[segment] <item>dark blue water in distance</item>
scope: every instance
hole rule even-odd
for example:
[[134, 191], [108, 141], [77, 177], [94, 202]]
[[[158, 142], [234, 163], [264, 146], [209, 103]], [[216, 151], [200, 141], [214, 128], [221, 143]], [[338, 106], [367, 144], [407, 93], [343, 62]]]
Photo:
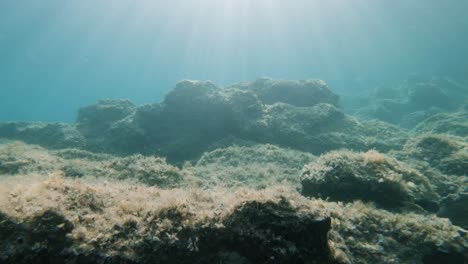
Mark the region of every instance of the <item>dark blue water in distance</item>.
[[166, 92], [180, 79], [207, 79], [223, 85], [264, 76], [285, 79], [300, 79], [317, 78], [325, 80], [336, 93], [345, 94], [365, 90], [377, 85], [391, 85], [413, 75], [448, 75], [463, 81], [468, 79], [468, 15], [468, 1], [460, 0], [353, 0], [292, 0], [288, 1], [276, 0], [92, 0], [69, 1], [57, 0], [0, 0], [0, 121], [14, 120], [35, 121], [60, 121], [73, 122], [78, 108], [104, 98], [128, 98], [137, 104], [160, 101]]

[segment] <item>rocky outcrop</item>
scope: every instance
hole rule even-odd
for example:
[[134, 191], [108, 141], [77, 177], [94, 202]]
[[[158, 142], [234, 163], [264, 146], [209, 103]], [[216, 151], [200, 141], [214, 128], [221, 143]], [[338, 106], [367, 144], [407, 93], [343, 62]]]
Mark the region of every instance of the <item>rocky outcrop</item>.
[[[4, 137], [22, 139], [29, 143], [37, 143], [44, 146], [81, 148], [95, 152], [103, 152], [118, 155], [141, 154], [167, 157], [170, 162], [182, 164], [185, 160], [196, 160], [205, 152], [211, 150], [213, 146], [232, 138], [259, 143], [272, 144], [318, 154], [342, 148], [357, 150], [368, 150], [374, 148], [384, 152], [402, 147], [407, 136], [404, 131], [383, 122], [374, 121], [362, 122], [344, 113], [337, 108], [338, 96], [332, 93], [323, 81], [276, 81], [269, 79], [262, 79], [254, 82], [235, 85], [227, 87], [219, 87], [209, 81], [181, 81], [169, 92], [161, 103], [147, 104], [136, 107], [127, 100], [103, 100], [79, 110], [76, 126], [66, 125], [70, 135], [60, 131], [53, 131], [44, 136], [45, 142], [41, 141], [43, 135], [30, 128], [28, 136], [18, 135], [18, 129], [3, 133]], [[74, 142], [49, 142], [48, 138], [49, 134], [59, 134], [53, 138], [65, 138], [80, 139], [79, 144]], [[13, 122], [12, 127], [20, 125]]]
[[355, 103], [346, 102], [352, 114], [365, 119], [377, 119], [399, 125], [406, 128], [413, 128], [421, 122], [433, 115], [443, 112], [451, 111], [455, 111], [468, 101], [468, 87], [444, 77], [420, 78], [415, 77], [407, 80], [394, 87], [388, 88], [378, 88], [369, 94], [361, 96]]
[[409, 159], [414, 159], [426, 162], [433, 168], [440, 170], [443, 174], [452, 175], [465, 176], [468, 171], [468, 144], [464, 138], [443, 134], [425, 134], [408, 141], [403, 150], [399, 155], [405, 155]]
[[432, 187], [427, 179], [417, 171], [403, 164], [392, 158], [379, 153], [375, 151], [371, 151], [364, 153], [355, 153], [347, 151], [341, 151], [337, 152], [331, 152], [320, 157], [315, 161], [304, 167], [301, 179], [302, 189], [302, 193], [307, 196], [329, 198], [334, 201], [341, 201], [348, 202], [358, 200], [376, 203], [380, 207], [390, 209], [401, 208], [411, 203], [415, 203], [429, 211], [436, 212], [438, 209], [438, 196], [432, 189]]
[[3, 181], [0, 190], [0, 263], [61, 263], [65, 262], [94, 263], [230, 263], [358, 263], [363, 262], [386, 263], [429, 263], [433, 259], [447, 263], [463, 263], [467, 256], [468, 237], [464, 231], [447, 220], [432, 215], [416, 214], [403, 214], [377, 209], [360, 201], [346, 204], [302, 197], [294, 190], [282, 187], [272, 187], [259, 191], [244, 189], [231, 190], [222, 188], [204, 189], [173, 189], [167, 190], [111, 180], [106, 181], [64, 178], [59, 175], [43, 176], [22, 181]]
[[420, 123], [414, 128], [414, 132], [419, 133], [430, 133], [443, 134], [441, 133], [463, 137], [468, 137], [468, 122], [467, 124], [468, 117], [468, 105], [466, 105], [458, 111], [447, 113], [442, 113], [436, 114], [426, 119]]
[[332, 92], [324, 81], [320, 80], [302, 80], [298, 81], [286, 80], [275, 80], [268, 78], [261, 78], [254, 81], [241, 83], [230, 86], [230, 88], [236, 88], [236, 89], [252, 91], [256, 94], [263, 104], [285, 103], [300, 107], [313, 106], [320, 103], [325, 103], [338, 106], [339, 96]]
[[[328, 233], [331, 228], [331, 219], [316, 210], [300, 210], [286, 198], [272, 195], [263, 198], [261, 193], [253, 193], [247, 197], [236, 196], [229, 198], [230, 194], [226, 192], [214, 203], [205, 202], [216, 198], [217, 194], [200, 191], [175, 190], [167, 191], [134, 185], [130, 188], [117, 182], [92, 182], [69, 180], [53, 177], [45, 181], [14, 187], [10, 191], [8, 198], [1, 194], [1, 201], [9, 200], [10, 204], [0, 203], [0, 262], [7, 263], [56, 263], [72, 262], [89, 263], [234, 263], [338, 263], [329, 244]], [[33, 201], [22, 198], [32, 194], [44, 194]]]
[[206, 153], [193, 165], [185, 165], [183, 170], [195, 176], [201, 186], [247, 187], [261, 189], [273, 184], [285, 184], [299, 186], [299, 175], [303, 166], [316, 158], [312, 154], [291, 149], [285, 149], [277, 146], [266, 144], [256, 144], [249, 146], [238, 146], [236, 145], [223, 148], [219, 148]]
[[443, 198], [441, 202], [441, 207], [437, 215], [441, 217], [446, 217], [450, 219], [455, 225], [458, 225], [468, 230], [468, 207], [466, 206], [468, 202], [468, 182], [465, 182], [465, 186], [458, 191]]
[[29, 122], [7, 122], [5, 123], [0, 123], [0, 138], [6, 138], [23, 141], [31, 144], [35, 144], [54, 149], [69, 148], [83, 148], [86, 144], [86, 138], [78, 131], [74, 125], [63, 123], [51, 123]]

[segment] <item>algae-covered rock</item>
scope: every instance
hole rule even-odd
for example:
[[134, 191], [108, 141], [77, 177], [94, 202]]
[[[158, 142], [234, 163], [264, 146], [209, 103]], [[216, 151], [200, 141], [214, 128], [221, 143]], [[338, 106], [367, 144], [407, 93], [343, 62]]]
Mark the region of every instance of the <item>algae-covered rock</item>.
[[62, 160], [57, 169], [63, 172], [64, 176], [75, 178], [83, 178], [81, 177], [91, 178], [95, 177], [103, 179], [116, 179], [142, 183], [149, 186], [157, 186], [160, 188], [172, 188], [180, 186], [186, 179], [186, 174], [176, 167], [169, 164], [162, 158], [151, 156], [143, 156], [138, 154], [120, 158], [114, 157], [95, 161], [84, 159], [72, 159]]
[[95, 151], [110, 151], [114, 150], [119, 151], [119, 148], [113, 146], [112, 142], [118, 142], [121, 137], [113, 140], [116, 136], [114, 132], [111, 136], [110, 132], [111, 128], [116, 125], [117, 122], [122, 120], [134, 112], [134, 105], [128, 100], [120, 100], [108, 99], [99, 101], [95, 104], [91, 105], [79, 109], [76, 124], [77, 128], [86, 139], [86, 148]]
[[63, 250], [71, 246], [72, 241], [67, 236], [73, 229], [73, 224], [67, 219], [53, 210], [47, 210], [43, 212], [39, 212], [25, 221], [27, 223], [22, 223], [5, 215], [0, 210], [0, 262], [5, 263], [48, 263], [64, 259]]
[[406, 128], [413, 128], [425, 119], [430, 117], [435, 114], [446, 111], [454, 111], [465, 103], [468, 98], [468, 87], [449, 78], [436, 76], [429, 78], [411, 78], [406, 80], [394, 87], [384, 88], [377, 88], [368, 95], [366, 101], [361, 98], [356, 101], [358, 105], [351, 104], [352, 113], [357, 116], [364, 119], [377, 119], [399, 125]]
[[[404, 131], [392, 127], [382, 122], [362, 122], [344, 113], [336, 107], [338, 98], [322, 81], [278, 81], [262, 79], [252, 83], [247, 83], [224, 87], [220, 87], [209, 81], [181, 81], [169, 92], [161, 103], [146, 104], [136, 107], [127, 100], [103, 100], [79, 110], [76, 126], [68, 125], [69, 131], [49, 139], [70, 137], [82, 139], [79, 144], [65, 142], [57, 144], [57, 148], [81, 148], [96, 152], [103, 152], [119, 156], [135, 154], [165, 156], [169, 162], [180, 164], [188, 160], [197, 160], [204, 152], [212, 150], [212, 146], [229, 138], [237, 138], [241, 140], [276, 145], [319, 154], [332, 150], [343, 148], [358, 150], [368, 150], [374, 148], [384, 152], [402, 147], [406, 135]], [[45, 146], [51, 145], [47, 138], [33, 130], [28, 137]], [[23, 139], [16, 130], [6, 129], [5, 137]]]
[[450, 218], [451, 222], [464, 228], [468, 230], [468, 183], [463, 189], [458, 192], [449, 195], [445, 197], [441, 200], [441, 207], [437, 215], [441, 217], [445, 217]]
[[86, 136], [101, 133], [106, 130], [115, 122], [123, 119], [129, 115], [134, 111], [134, 105], [128, 100], [120, 100], [109, 99], [105, 100], [100, 100], [95, 104], [81, 108], [78, 112], [77, 122], [77, 126], [80, 131]]
[[[262, 113], [261, 105], [254, 93], [220, 88], [209, 82], [184, 81], [177, 84], [173, 91], [169, 92], [163, 102], [162, 115], [160, 122], [159, 132], [150, 141], [160, 145], [162, 155], [166, 156], [171, 160], [181, 161], [199, 157], [200, 154], [204, 152], [209, 145], [229, 135], [238, 135], [244, 133], [256, 119], [260, 117]], [[151, 122], [151, 120], [147, 120], [143, 122]]]
[[430, 211], [437, 211], [438, 196], [432, 189], [432, 187], [426, 178], [417, 171], [394, 159], [374, 151], [370, 151], [363, 153], [356, 153], [348, 151], [335, 151], [321, 156], [315, 161], [304, 167], [301, 179], [302, 189], [302, 193], [307, 196], [327, 198], [336, 201], [343, 201], [347, 202], [356, 200], [371, 201], [383, 208], [393, 209], [404, 206], [408, 203], [416, 203]]
[[428, 215], [409, 213], [400, 214], [374, 208], [361, 202], [356, 202], [343, 205], [328, 204], [331, 208], [332, 226], [330, 237], [333, 243], [333, 248], [340, 250], [343, 254], [338, 255], [350, 261], [346, 263], [422, 263], [426, 264], [445, 263], [464, 264], [468, 258], [468, 237], [465, 231], [459, 227], [452, 225], [449, 220], [436, 217], [434, 214]]
[[[0, 234], [9, 233], [0, 237], [0, 262], [28, 263], [34, 258], [36, 263], [63, 262], [80, 260], [86, 263], [99, 263], [103, 258], [108, 263], [274, 263], [336, 263], [328, 242], [328, 233], [331, 227], [331, 220], [316, 209], [299, 208], [287, 198], [276, 194], [274, 190], [263, 193], [247, 191], [241, 194], [219, 191], [186, 190], [176, 189], [170, 191], [136, 185], [127, 185], [112, 181], [106, 182], [68, 180], [55, 177], [45, 181], [40, 180], [26, 184], [16, 183], [10, 186], [10, 194], [1, 193]], [[51, 207], [46, 214], [40, 213], [44, 207]], [[26, 199], [32, 195], [41, 195], [34, 199]]]
[[468, 238], [463, 230], [446, 220], [433, 215], [403, 214], [381, 210], [360, 202], [345, 204], [305, 198], [293, 190], [281, 187], [273, 187], [258, 191], [246, 189], [177, 189], [165, 190], [153, 187], [110, 180], [105, 181], [68, 179], [55, 176], [24, 180], [4, 181], [0, 187], [0, 263], [30, 263], [33, 258], [36, 263], [65, 262], [78, 261], [86, 263], [145, 263], [309, 263], [429, 263], [425, 260], [433, 258], [446, 263], [463, 263], [467, 258]]
[[243, 90], [249, 90], [254, 92], [264, 104], [285, 103], [296, 106], [313, 106], [320, 103], [328, 103], [337, 106], [338, 104], [339, 96], [332, 92], [324, 81], [320, 80], [302, 80], [298, 81], [286, 80], [275, 80], [268, 78], [261, 78], [251, 82], [246, 82], [232, 85], [230, 87]]
[[201, 185], [206, 186], [214, 186], [237, 187], [242, 186], [256, 188], [265, 188], [274, 184], [291, 184], [297, 186], [299, 185], [299, 175], [303, 166], [315, 158], [312, 154], [295, 150], [281, 148], [277, 146], [266, 144], [257, 144], [250, 146], [232, 146], [221, 148], [205, 153], [194, 166], [185, 166], [184, 170], [190, 172], [199, 180]]
[[237, 135], [249, 132], [251, 126], [255, 125], [256, 121], [262, 114], [262, 106], [255, 94], [249, 91], [244, 91], [233, 89], [221, 88], [208, 81], [181, 81], [166, 96], [162, 103], [146, 104], [138, 107], [133, 111], [126, 111], [127, 116], [115, 121], [103, 128], [97, 127], [87, 136], [97, 138], [93, 140], [98, 148], [107, 147], [104, 151], [122, 154], [142, 153], [147, 155], [156, 154], [168, 157], [172, 161], [178, 162], [199, 157], [211, 144], [231, 134]]
[[0, 144], [0, 175], [28, 174], [29, 173], [49, 173], [55, 170], [60, 160], [56, 157], [49, 154], [47, 150], [39, 146], [25, 144], [21, 142], [12, 141], [4, 144]]
[[68, 149], [52, 151], [33, 145], [29, 145], [19, 142], [14, 142], [0, 145], [0, 175], [48, 174], [53, 173], [59, 173], [66, 177], [79, 178], [118, 179], [142, 183], [151, 186], [157, 186], [160, 188], [171, 188], [186, 184], [186, 174], [176, 167], [169, 164], [162, 158], [151, 156], [134, 155], [123, 157], [117, 157], [106, 154], [98, 154], [76, 149]]
[[[81, 110], [78, 120], [78, 128], [88, 137], [92, 137], [88, 142], [91, 148], [121, 154], [142, 153], [166, 156], [171, 162], [180, 162], [191, 159], [196, 159], [214, 143], [231, 136], [247, 140], [265, 143], [273, 143], [288, 147], [292, 147], [319, 152], [323, 149], [315, 147], [321, 139], [308, 137], [308, 133], [318, 134], [336, 131], [348, 133], [341, 128], [349, 125], [348, 117], [327, 102], [336, 105], [337, 98], [322, 81], [277, 81], [269, 80], [250, 87], [248, 84], [231, 86], [226, 88], [220, 87], [209, 81], [181, 81], [166, 96], [161, 104], [149, 104], [138, 107], [134, 110], [126, 101], [105, 101]], [[83, 115], [110, 108], [123, 104], [127, 106], [126, 111], [119, 111], [123, 114], [104, 122], [96, 122], [96, 128], [91, 128], [95, 122], [83, 121]], [[288, 96], [305, 101], [297, 105], [306, 105], [311, 107], [299, 107], [280, 103], [269, 106], [261, 105], [274, 101], [263, 102], [260, 96], [276, 95], [279, 91], [289, 90]], [[291, 135], [298, 136], [296, 143]], [[293, 102], [278, 99], [278, 102]], [[298, 148], [308, 144], [312, 146]], [[89, 124], [89, 129], [82, 128]], [[315, 140], [310, 144], [309, 140]]]
[[468, 172], [468, 145], [465, 139], [458, 137], [445, 134], [425, 134], [408, 141], [402, 153], [412, 159], [416, 159], [427, 162], [431, 167], [439, 169], [442, 173], [452, 175], [450, 174], [462, 176]]
[[426, 119], [417, 125], [413, 130], [417, 133], [425, 133], [444, 134], [448, 134], [457, 136], [464, 137], [468, 136], [468, 110], [464, 108], [459, 111], [448, 113], [442, 113], [436, 114]]
[[0, 123], [0, 138], [2, 137], [26, 142], [30, 144], [35, 144], [54, 149], [67, 148], [81, 148], [85, 146], [85, 139], [81, 133], [72, 125], [64, 123], [51, 123], [29, 122], [7, 122], [5, 123]]
[[166, 163], [165, 159], [153, 156], [147, 157], [140, 155], [134, 155], [125, 157], [112, 159], [103, 164], [105, 169], [108, 170], [107, 174], [114, 178], [123, 179], [131, 179], [149, 185], [154, 185], [165, 188], [177, 187], [183, 181], [185, 176], [178, 168]]
[[232, 214], [223, 223], [226, 229], [229, 242], [234, 246], [236, 251], [247, 258], [253, 263], [299, 263], [316, 262], [331, 263], [335, 262], [330, 253], [327, 234], [331, 227], [331, 218], [319, 218], [307, 212], [302, 212], [291, 206], [290, 202], [285, 198], [277, 202], [271, 202], [261, 203], [254, 201], [248, 201], [235, 208]]
[[310, 107], [297, 107], [285, 104], [278, 103], [273, 105], [265, 107], [265, 112], [263, 118], [263, 126], [257, 128], [263, 136], [258, 140], [265, 142], [274, 143], [282, 146], [295, 148], [303, 151], [307, 151], [317, 155], [333, 150], [345, 148], [356, 150], [368, 150], [374, 148], [383, 151], [388, 151], [392, 149], [400, 149], [403, 145], [407, 136], [405, 132], [398, 128], [382, 122], [371, 121], [364, 123], [344, 113], [332, 105], [328, 104], [320, 104]]
[[341, 132], [345, 133], [351, 130], [357, 122], [333, 106], [328, 104], [319, 104], [312, 107], [297, 107], [286, 104], [277, 103], [265, 108], [264, 119], [265, 126], [259, 128], [263, 135], [262, 140], [284, 146], [296, 148], [304, 151], [308, 151], [314, 153], [321, 153], [331, 148], [323, 142], [317, 138], [322, 134], [336, 132]]

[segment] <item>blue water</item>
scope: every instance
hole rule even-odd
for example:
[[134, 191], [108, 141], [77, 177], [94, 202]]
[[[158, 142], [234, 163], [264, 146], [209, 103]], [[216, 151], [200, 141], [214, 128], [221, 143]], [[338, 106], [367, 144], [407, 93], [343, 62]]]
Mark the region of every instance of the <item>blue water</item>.
[[367, 89], [376, 85], [388, 85], [414, 74], [429, 75], [447, 75], [462, 79], [468, 76], [467, 60], [468, 56], [468, 0], [352, 0], [196, 0], [139, 0], [82, 0], [78, 1], [48, 0], [0, 0], [0, 121], [13, 120], [74, 121], [77, 108], [103, 98], [128, 98], [137, 103], [160, 101], [166, 92], [180, 79], [209, 79], [223, 85], [264, 76], [287, 79], [319, 78], [326, 80], [336, 92], [344, 94]]

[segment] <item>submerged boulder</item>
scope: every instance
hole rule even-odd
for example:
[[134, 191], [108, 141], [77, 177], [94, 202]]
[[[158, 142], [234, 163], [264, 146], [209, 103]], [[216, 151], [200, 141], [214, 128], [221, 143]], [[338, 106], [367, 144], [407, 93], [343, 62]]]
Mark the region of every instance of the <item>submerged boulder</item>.
[[302, 193], [307, 196], [326, 198], [330, 198], [331, 200], [348, 202], [358, 200], [374, 202], [380, 207], [390, 209], [400, 208], [411, 203], [415, 203], [430, 211], [437, 211], [438, 207], [438, 196], [433, 190], [428, 180], [417, 171], [392, 158], [374, 151], [370, 151], [363, 153], [358, 153], [347, 151], [335, 151], [321, 156], [315, 161], [305, 166], [301, 177]]
[[124, 119], [134, 112], [134, 105], [128, 100], [120, 100], [108, 99], [99, 101], [95, 104], [91, 105], [79, 109], [76, 124], [77, 128], [86, 139], [87, 144], [86, 148], [96, 151], [107, 151], [115, 149], [109, 141], [113, 142], [110, 132], [111, 128], [118, 122]]
[[251, 82], [246, 82], [233, 85], [229, 87], [244, 90], [248, 90], [254, 92], [264, 104], [285, 103], [292, 105], [301, 107], [304, 106], [313, 106], [320, 103], [328, 103], [337, 106], [338, 104], [339, 96], [332, 92], [324, 81], [320, 80], [302, 80], [298, 81], [286, 80], [275, 80], [268, 78], [261, 78]]
[[364, 119], [372, 119], [376, 118], [388, 122], [399, 125], [406, 128], [413, 128], [425, 119], [443, 111], [454, 111], [463, 105], [468, 99], [468, 87], [448, 78], [442, 77], [420, 78], [415, 77], [404, 81], [395, 87], [385, 88], [378, 88], [366, 95], [367, 99], [354, 99], [355, 103], [347, 103], [352, 109], [352, 114]]
[[312, 107], [295, 107], [290, 105], [277, 103], [273, 105], [265, 107], [263, 122], [264, 126], [258, 128], [263, 136], [259, 141], [263, 141], [310, 152], [317, 155], [333, 150], [345, 148], [362, 151], [375, 148], [381, 151], [388, 151], [392, 149], [400, 149], [403, 145], [407, 137], [406, 133], [402, 130], [394, 126], [381, 122], [376, 121], [362, 122], [344, 113], [332, 105], [328, 104], [319, 104]]
[[78, 116], [76, 121], [78, 129], [85, 135], [96, 133], [97, 134], [110, 127], [112, 123], [123, 119], [129, 115], [134, 111], [134, 105], [129, 100], [115, 99], [107, 99], [105, 100], [100, 100], [95, 104], [81, 108], [78, 112]]

